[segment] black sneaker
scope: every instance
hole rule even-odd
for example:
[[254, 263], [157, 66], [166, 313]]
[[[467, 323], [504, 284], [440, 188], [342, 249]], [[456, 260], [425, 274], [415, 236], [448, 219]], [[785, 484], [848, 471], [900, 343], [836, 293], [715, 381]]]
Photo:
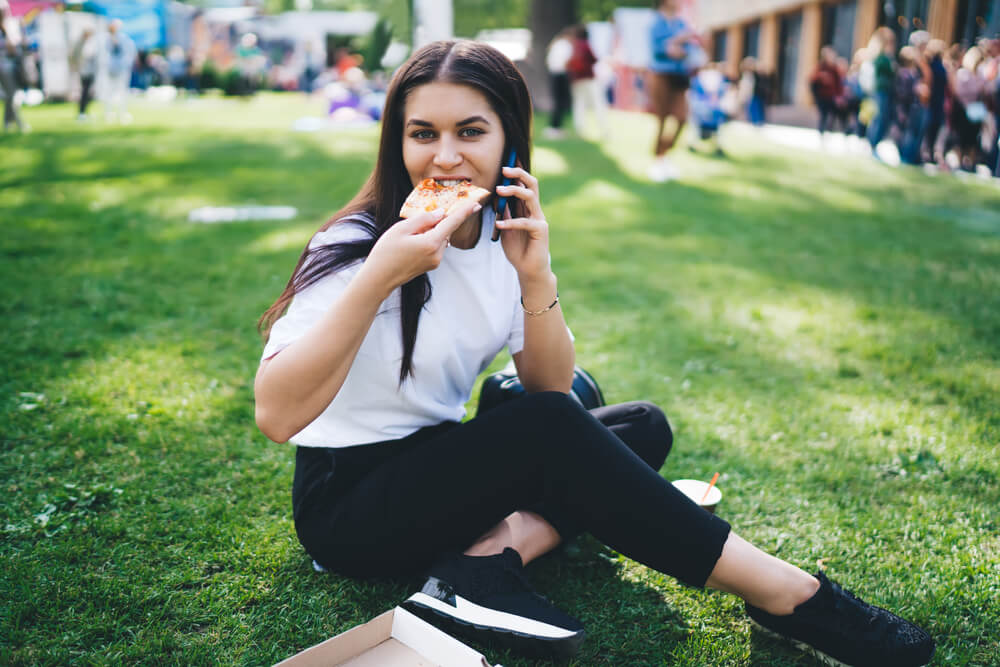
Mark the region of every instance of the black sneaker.
[[746, 610], [754, 624], [767, 634], [787, 640], [829, 665], [860, 667], [915, 667], [926, 665], [934, 654], [935, 646], [933, 639], [924, 630], [886, 610], [866, 603], [819, 572], [816, 577], [820, 582], [820, 588], [814, 596], [796, 607], [791, 615], [775, 616], [746, 603]]
[[424, 587], [401, 604], [405, 609], [448, 632], [489, 643], [494, 642], [522, 653], [568, 659], [577, 653], [585, 637], [585, 632], [581, 623], [558, 610], [546, 599], [532, 590], [524, 577], [521, 556], [513, 549], [507, 547], [502, 554], [482, 557], [454, 555], [433, 566]]

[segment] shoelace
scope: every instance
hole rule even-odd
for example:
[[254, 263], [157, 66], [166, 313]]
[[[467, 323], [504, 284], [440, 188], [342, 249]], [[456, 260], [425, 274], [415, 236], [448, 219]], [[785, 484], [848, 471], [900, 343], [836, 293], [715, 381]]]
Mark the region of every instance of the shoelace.
[[513, 577], [523, 590], [531, 593], [535, 593], [534, 589], [532, 588], [525, 575], [523, 568], [515, 567], [511, 562], [504, 560], [504, 571]]
[[887, 632], [889, 624], [889, 618], [886, 612], [863, 601], [852, 592], [830, 581], [834, 600], [833, 606], [845, 625], [860, 632], [864, 636], [873, 639], [878, 639], [884, 642], [887, 638]]
[[496, 569], [490, 568], [477, 568], [472, 571], [470, 585], [477, 596], [486, 596], [501, 592], [509, 592], [518, 590], [537, 595], [528, 582], [522, 570], [504, 558], [499, 563], [500, 567]]

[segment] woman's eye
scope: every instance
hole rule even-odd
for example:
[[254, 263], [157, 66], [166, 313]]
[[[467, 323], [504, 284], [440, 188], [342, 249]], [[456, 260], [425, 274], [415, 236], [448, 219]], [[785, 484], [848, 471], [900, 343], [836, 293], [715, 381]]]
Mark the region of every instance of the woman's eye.
[[460, 132], [460, 136], [470, 137], [485, 134], [480, 128], [468, 127], [470, 128], [463, 128]]
[[410, 135], [414, 138], [420, 140], [431, 139], [434, 135], [432, 131], [428, 130], [419, 130]]

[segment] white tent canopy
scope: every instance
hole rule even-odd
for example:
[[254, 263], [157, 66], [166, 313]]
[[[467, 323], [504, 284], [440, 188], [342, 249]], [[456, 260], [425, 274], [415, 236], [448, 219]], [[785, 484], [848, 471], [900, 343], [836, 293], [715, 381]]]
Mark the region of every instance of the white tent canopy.
[[342, 35], [361, 35], [370, 33], [376, 25], [378, 16], [375, 12], [361, 11], [291, 11], [276, 15], [255, 17], [252, 22], [254, 32], [263, 40], [288, 39], [294, 41], [321, 42], [326, 34]]

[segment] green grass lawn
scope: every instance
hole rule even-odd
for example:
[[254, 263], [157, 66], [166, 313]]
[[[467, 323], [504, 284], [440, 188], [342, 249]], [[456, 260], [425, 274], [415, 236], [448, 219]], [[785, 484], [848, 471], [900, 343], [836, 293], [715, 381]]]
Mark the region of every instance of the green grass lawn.
[[[279, 293], [309, 234], [356, 191], [374, 162], [376, 129], [292, 133], [292, 120], [321, 110], [297, 97], [265, 96], [251, 102], [209, 99], [160, 107], [135, 104], [136, 123], [125, 127], [76, 124], [69, 105], [26, 109], [33, 134], [0, 137], [0, 310], [4, 323], [0, 346], [0, 528], [0, 663], [19, 665], [114, 664], [269, 664], [391, 608], [411, 592], [417, 581], [358, 581], [315, 572], [295, 538], [290, 505], [294, 447], [270, 443], [254, 428], [252, 382], [261, 347], [255, 320]], [[1000, 187], [887, 167], [856, 157], [831, 157], [772, 146], [745, 129], [729, 127], [727, 160], [680, 154], [681, 181], [656, 186], [644, 178], [653, 123], [647, 116], [618, 114], [613, 143], [539, 142], [533, 156], [552, 233], [552, 254], [565, 313], [576, 337], [579, 363], [595, 375], [610, 403], [645, 398], [664, 407], [676, 432], [675, 447], [661, 474], [671, 479], [722, 474], [720, 514], [750, 541], [806, 569], [818, 567], [868, 599], [925, 625], [939, 642], [934, 665], [1000, 665]], [[587, 624], [589, 635], [577, 665], [811, 665], [812, 660], [751, 630], [737, 598], [682, 586], [585, 538], [528, 569], [537, 588]], [[198, 225], [186, 221], [193, 207], [252, 203], [297, 206], [294, 221]], [[475, 647], [508, 667], [532, 664], [487, 646]]]

